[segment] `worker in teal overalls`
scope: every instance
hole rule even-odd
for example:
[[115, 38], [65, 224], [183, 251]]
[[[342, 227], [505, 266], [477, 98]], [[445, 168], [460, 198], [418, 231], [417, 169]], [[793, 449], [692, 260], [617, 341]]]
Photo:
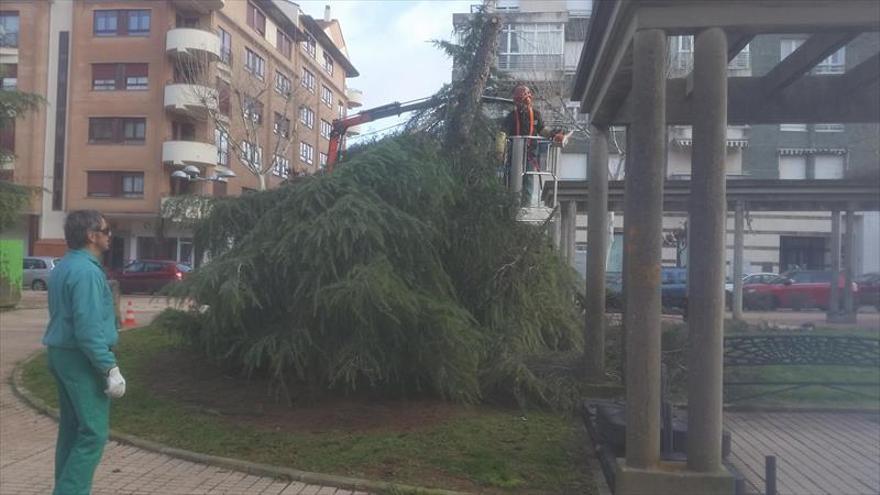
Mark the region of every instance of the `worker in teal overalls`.
[[111, 232], [108, 223], [101, 213], [93, 210], [70, 211], [64, 224], [65, 237], [69, 250], [51, 273], [48, 285], [48, 297], [50, 320], [42, 343], [48, 347], [49, 368], [57, 383], [60, 415], [55, 460], [55, 484], [53, 495], [90, 495], [93, 477], [108, 438], [110, 398], [121, 398], [125, 391], [125, 384], [112, 349], [118, 338], [116, 314], [112, 295], [100, 262], [101, 255], [109, 249]]

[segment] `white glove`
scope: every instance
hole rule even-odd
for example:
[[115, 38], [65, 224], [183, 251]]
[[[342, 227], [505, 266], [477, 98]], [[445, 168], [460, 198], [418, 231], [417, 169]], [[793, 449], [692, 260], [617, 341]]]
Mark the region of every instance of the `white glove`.
[[109, 372], [106, 379], [107, 387], [104, 392], [108, 397], [116, 399], [120, 398], [125, 394], [126, 383], [118, 367], [113, 367]]

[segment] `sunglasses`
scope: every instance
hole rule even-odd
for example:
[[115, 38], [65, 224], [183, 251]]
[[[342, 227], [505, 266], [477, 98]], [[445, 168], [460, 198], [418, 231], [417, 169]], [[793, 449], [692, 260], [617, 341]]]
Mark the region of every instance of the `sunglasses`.
[[93, 231], [95, 232], [102, 233], [105, 235], [110, 236], [111, 234], [111, 229], [109, 226], [103, 229], [94, 229]]

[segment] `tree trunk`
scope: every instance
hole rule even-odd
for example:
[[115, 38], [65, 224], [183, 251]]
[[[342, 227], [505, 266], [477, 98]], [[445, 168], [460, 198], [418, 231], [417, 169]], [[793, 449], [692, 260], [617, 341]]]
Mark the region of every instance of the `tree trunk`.
[[266, 178], [265, 173], [258, 173], [259, 183], [260, 192], [261, 191], [265, 191], [267, 189], [266, 182]]
[[480, 44], [465, 77], [460, 85], [460, 89], [453, 102], [449, 117], [446, 140], [447, 149], [452, 150], [461, 149], [468, 140], [475, 120], [481, 107], [481, 97], [490, 73], [497, 49], [498, 41], [498, 35], [501, 29], [500, 19], [494, 15], [490, 15], [482, 30]]

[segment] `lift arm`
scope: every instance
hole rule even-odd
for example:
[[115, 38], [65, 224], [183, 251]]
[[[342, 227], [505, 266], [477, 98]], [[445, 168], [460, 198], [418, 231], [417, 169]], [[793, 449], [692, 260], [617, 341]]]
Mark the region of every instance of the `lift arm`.
[[[332, 124], [327, 162], [327, 172], [332, 173], [335, 164], [339, 159], [341, 139], [350, 127], [387, 117], [399, 115], [406, 112], [415, 111], [440, 105], [445, 101], [431, 98], [408, 103], [395, 102], [359, 112], [351, 116], [334, 120]], [[483, 96], [483, 101], [510, 104], [514, 103], [511, 99], [489, 96]]]

